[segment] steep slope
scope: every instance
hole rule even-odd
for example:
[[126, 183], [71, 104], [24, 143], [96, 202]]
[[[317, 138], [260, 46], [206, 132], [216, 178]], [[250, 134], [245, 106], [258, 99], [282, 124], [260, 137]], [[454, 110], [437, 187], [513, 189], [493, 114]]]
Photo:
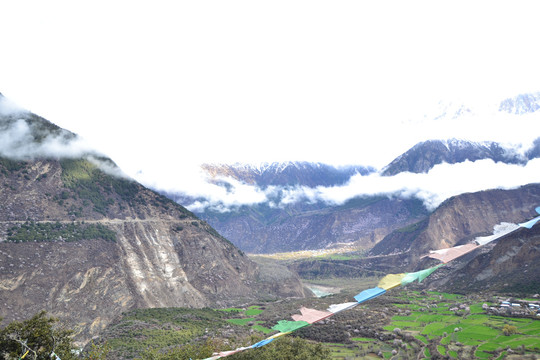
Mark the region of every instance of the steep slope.
[[426, 173], [436, 165], [443, 163], [453, 164], [468, 161], [473, 161], [484, 159], [490, 159], [496, 162], [502, 162], [514, 164], [526, 163], [526, 159], [512, 150], [506, 149], [499, 144], [494, 142], [473, 142], [462, 140], [452, 139], [447, 141], [439, 140], [430, 140], [417, 144], [409, 150], [395, 159], [381, 171], [384, 176], [390, 176], [395, 175], [401, 172]]
[[200, 216], [210, 223], [222, 234], [233, 241], [239, 248], [251, 253], [266, 253], [326, 248], [336, 244], [356, 242], [360, 248], [370, 248], [392, 230], [416, 222], [428, 213], [419, 200], [411, 199], [391, 199], [381, 196], [352, 199], [342, 206], [331, 206], [320, 204], [297, 204], [281, 209], [273, 209], [266, 205], [243, 207], [236, 212], [222, 214], [209, 212], [201, 213]]
[[[76, 136], [35, 115], [26, 113], [0, 115], [0, 134], [22, 134], [13, 130], [15, 125], [23, 130], [24, 143], [12, 138], [10, 158], [0, 157], [0, 304], [0, 316], [7, 321], [29, 317], [43, 308], [73, 325], [77, 331], [77, 340], [83, 342], [96, 334], [116, 316], [130, 308], [183, 306], [188, 307], [225, 306], [258, 299], [305, 295], [298, 277], [284, 270], [277, 277], [267, 277], [265, 268], [260, 268], [206, 223], [181, 206], [129, 179], [110, 175], [101, 169], [121, 173], [110, 160], [90, 154], [78, 154], [72, 158], [64, 158]], [[40, 156], [54, 142], [57, 159], [50, 153], [45, 157]]]
[[386, 237], [369, 252], [372, 256], [405, 253], [412, 259], [416, 259], [432, 250], [446, 248], [468, 242], [476, 237], [491, 234], [494, 226], [502, 222], [520, 222], [535, 215], [534, 208], [540, 204], [540, 184], [530, 184], [517, 189], [507, 190], [498, 189], [458, 195], [447, 200], [442, 204], [425, 220], [413, 226], [396, 231]]
[[523, 294], [535, 294], [539, 292], [540, 288], [540, 226], [535, 226], [531, 229], [522, 228], [497, 240], [491, 250], [481, 254], [453, 269], [449, 276], [443, 277], [429, 285], [454, 292], [473, 292], [479, 289], [501, 292]]

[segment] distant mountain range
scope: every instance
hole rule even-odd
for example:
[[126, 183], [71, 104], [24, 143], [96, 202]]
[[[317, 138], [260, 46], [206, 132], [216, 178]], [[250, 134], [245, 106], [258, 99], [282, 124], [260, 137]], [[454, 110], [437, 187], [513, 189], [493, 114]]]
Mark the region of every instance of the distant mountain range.
[[[304, 189], [305, 193], [316, 191], [318, 187], [337, 187], [348, 183], [356, 175], [378, 174], [389, 177], [406, 172], [415, 173], [426, 173], [439, 164], [454, 164], [488, 159], [499, 163], [523, 165], [532, 159], [540, 157], [540, 138], [534, 142], [534, 146], [526, 151], [518, 150], [496, 142], [476, 142], [460, 139], [428, 140], [417, 144], [396, 158], [379, 171], [371, 167], [358, 166], [336, 167], [325, 164], [302, 162], [269, 163], [256, 166], [245, 164], [206, 164], [202, 166], [212, 183], [228, 188], [227, 178], [262, 189], [275, 187], [276, 191], [268, 196], [268, 201], [251, 205], [243, 205], [225, 209], [208, 206], [194, 206], [194, 204], [209, 204], [208, 199], [191, 197], [184, 194], [164, 194], [191, 209], [239, 247], [247, 252], [262, 253], [324, 248], [343, 243], [354, 243], [361, 248], [370, 248], [394, 230], [410, 225], [427, 216], [429, 212], [418, 199], [386, 195], [360, 196], [340, 205], [336, 205], [318, 200], [298, 198], [288, 202], [281, 201], [293, 190]], [[516, 114], [528, 114], [539, 110], [540, 93], [519, 95], [502, 101], [494, 111]], [[457, 117], [471, 114], [473, 110], [464, 105], [444, 105], [440, 110], [438, 117]]]
[[[334, 206], [319, 202], [300, 201], [281, 206], [264, 203], [249, 206], [245, 205], [223, 212], [208, 208], [203, 211], [195, 211], [199, 216], [207, 221], [227, 238], [246, 252], [263, 253], [325, 248], [341, 243], [357, 242], [361, 247], [369, 248], [390, 231], [418, 220], [427, 214], [426, 210], [419, 199], [394, 199], [383, 196], [374, 196], [354, 199], [343, 204]], [[364, 167], [337, 167], [315, 163], [299, 162], [266, 164], [262, 167], [243, 165], [204, 165], [203, 168], [211, 175], [212, 181], [218, 183], [227, 177], [263, 188], [271, 186], [281, 186], [270, 199], [279, 204], [287, 189], [302, 186], [313, 188], [320, 186], [339, 186], [350, 180], [351, 176], [358, 174], [365, 175], [372, 173], [375, 169]], [[198, 199], [175, 194], [164, 194], [188, 206]]]
[[344, 184], [349, 180], [351, 176], [358, 174], [365, 175], [377, 171], [374, 168], [361, 166], [349, 166], [337, 167], [321, 163], [299, 162], [288, 162], [278, 163], [264, 163], [259, 165], [243, 164], [238, 163], [233, 165], [221, 164], [203, 164], [202, 168], [214, 179], [222, 177], [230, 177], [243, 182], [265, 188], [269, 186], [306, 186], [310, 187], [323, 186], [332, 186]]
[[[243, 250], [248, 252], [263, 253], [325, 248], [341, 243], [355, 243], [361, 248], [370, 248], [393, 230], [412, 224], [427, 215], [428, 211], [418, 199], [383, 196], [364, 196], [352, 199], [341, 205], [333, 205], [321, 202], [299, 201], [280, 206], [264, 203], [253, 205], [244, 205], [225, 212], [208, 208], [202, 210], [194, 209], [197, 214]], [[244, 183], [264, 188], [275, 186], [284, 189], [302, 186], [313, 189], [319, 186], [339, 186], [345, 184], [356, 174], [367, 175], [375, 173], [374, 168], [354, 166], [339, 168], [317, 163], [289, 163], [266, 164], [262, 167], [238, 164], [232, 165], [215, 165], [205, 164], [203, 168], [215, 184], [225, 184], [228, 177]], [[420, 143], [395, 159], [379, 172], [384, 176], [392, 176], [403, 172], [427, 173], [436, 165], [444, 163], [453, 164], [487, 159], [508, 164], [524, 164], [540, 155], [540, 139], [536, 141], [533, 147], [523, 154], [494, 142], [472, 142], [463, 140], [451, 139], [447, 140], [431, 140]], [[164, 194], [188, 207], [196, 201], [203, 201], [180, 194]], [[273, 199], [275, 204], [280, 203], [282, 192], [276, 191]]]

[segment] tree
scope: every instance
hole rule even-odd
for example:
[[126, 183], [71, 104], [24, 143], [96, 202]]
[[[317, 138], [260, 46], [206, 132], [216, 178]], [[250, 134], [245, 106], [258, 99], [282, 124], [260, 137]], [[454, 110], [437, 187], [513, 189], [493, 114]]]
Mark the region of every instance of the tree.
[[504, 335], [507, 336], [517, 333], [517, 327], [511, 325], [505, 324], [502, 330]]
[[101, 344], [96, 344], [92, 341], [90, 345], [90, 348], [84, 353], [83, 358], [86, 360], [102, 360], [107, 359], [107, 357], [110, 351], [110, 347], [107, 343]]
[[72, 352], [73, 346], [71, 336], [74, 331], [66, 329], [57, 329], [53, 327], [59, 320], [48, 316], [45, 311], [41, 311], [30, 319], [21, 322], [17, 321], [13, 321], [0, 331], [0, 358], [9, 359], [19, 359], [24, 353], [29, 352], [25, 359], [44, 360], [49, 360], [52, 352], [56, 353], [63, 360], [77, 359]]

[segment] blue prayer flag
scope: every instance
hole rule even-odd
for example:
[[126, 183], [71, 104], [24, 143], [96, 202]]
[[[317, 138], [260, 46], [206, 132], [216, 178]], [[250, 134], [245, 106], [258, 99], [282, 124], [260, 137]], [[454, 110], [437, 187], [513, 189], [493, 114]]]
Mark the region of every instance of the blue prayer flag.
[[354, 297], [358, 302], [359, 303], [366, 301], [381, 295], [385, 293], [386, 291], [387, 290], [377, 287], [369, 289], [363, 291]]
[[265, 345], [266, 345], [274, 340], [273, 338], [269, 339], [265, 339], [258, 342], [252, 345], [251, 348], [256, 348], [261, 347]]

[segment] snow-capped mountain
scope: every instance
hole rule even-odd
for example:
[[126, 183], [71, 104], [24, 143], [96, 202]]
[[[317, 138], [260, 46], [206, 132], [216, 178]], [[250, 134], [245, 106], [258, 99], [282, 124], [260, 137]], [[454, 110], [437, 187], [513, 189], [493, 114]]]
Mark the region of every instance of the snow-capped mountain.
[[514, 149], [505, 147], [495, 142], [474, 142], [465, 140], [453, 139], [447, 140], [429, 140], [415, 145], [409, 150], [395, 159], [383, 169], [382, 174], [386, 176], [396, 175], [401, 172], [426, 173], [438, 164], [445, 163], [451, 164], [460, 163], [466, 161], [475, 161], [485, 159], [490, 159], [496, 162], [502, 162], [510, 164], [521, 164], [526, 163], [528, 159]]
[[339, 167], [321, 163], [303, 162], [272, 162], [274, 163], [248, 164], [205, 164], [201, 166], [212, 178], [217, 179], [224, 177], [229, 177], [248, 184], [255, 184], [262, 188], [272, 185], [277, 186], [307, 186], [311, 187], [320, 186], [331, 186], [340, 185], [348, 181], [350, 177], [356, 174], [366, 175], [375, 171], [372, 167], [354, 165]]

